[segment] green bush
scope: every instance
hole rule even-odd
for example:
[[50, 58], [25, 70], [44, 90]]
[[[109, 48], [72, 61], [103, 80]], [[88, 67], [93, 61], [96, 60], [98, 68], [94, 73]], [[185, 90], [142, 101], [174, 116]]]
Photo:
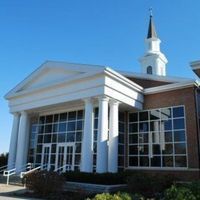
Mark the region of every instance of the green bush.
[[200, 200], [200, 179], [199, 181], [195, 181], [188, 185], [188, 187], [196, 198], [198, 200]]
[[165, 191], [164, 190], [170, 187], [173, 183], [173, 177], [164, 175], [160, 176], [158, 176], [155, 174], [151, 174], [143, 173], [139, 172], [139, 173], [132, 174], [129, 178], [128, 176], [127, 185], [128, 183], [128, 189], [130, 193], [139, 193], [145, 196], [146, 197], [153, 197], [161, 195], [159, 194]]
[[129, 174], [128, 172], [110, 173], [104, 173], [100, 174], [96, 173], [89, 173], [73, 171], [68, 171], [70, 172], [66, 172], [62, 175], [64, 175], [66, 179], [66, 181], [79, 182], [89, 183], [100, 184], [110, 185], [117, 184], [126, 184], [127, 176], [128, 178]]
[[47, 196], [51, 194], [55, 194], [59, 192], [63, 189], [63, 186], [65, 181], [62, 175], [59, 175], [59, 174], [55, 172], [45, 171], [36, 171], [29, 174], [25, 175], [23, 179], [24, 183], [28, 189], [33, 191], [35, 193], [42, 196]]
[[165, 191], [164, 200], [197, 200], [197, 199], [189, 188], [183, 187], [179, 187], [172, 185], [170, 188]]
[[94, 198], [90, 199], [86, 199], [89, 200], [144, 200], [144, 198], [140, 195], [131, 195], [127, 193], [122, 193], [118, 192], [117, 194], [112, 195], [108, 193], [97, 194]]

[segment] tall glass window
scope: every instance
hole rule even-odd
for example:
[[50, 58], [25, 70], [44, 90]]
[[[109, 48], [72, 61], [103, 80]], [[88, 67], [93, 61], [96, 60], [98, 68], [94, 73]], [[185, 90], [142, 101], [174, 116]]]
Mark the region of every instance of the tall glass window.
[[98, 129], [98, 116], [99, 110], [100, 109], [96, 108], [94, 110], [94, 121], [93, 136], [93, 171], [96, 172], [96, 168], [97, 152], [97, 145]]
[[[75, 149], [74, 170], [80, 170], [82, 140], [84, 121], [84, 110], [76, 110], [78, 111], [73, 111], [48, 115], [41, 116], [34, 121], [31, 126], [30, 140], [29, 151], [29, 157], [28, 155], [29, 162], [35, 163], [35, 166], [40, 166], [43, 159], [43, 154], [44, 146], [49, 146], [50, 152], [50, 158], [49, 156], [50, 164], [50, 169], [54, 170], [56, 165], [58, 146], [58, 144], [63, 143], [73, 142], [75, 145]], [[119, 127], [118, 150], [118, 169], [121, 170], [124, 168], [124, 161], [125, 137], [124, 139], [125, 133], [125, 117], [123, 112], [119, 112]], [[94, 110], [93, 140], [93, 170], [95, 173], [96, 169], [97, 148], [98, 126], [98, 114], [99, 110], [97, 106]]]
[[35, 159], [34, 161], [34, 157], [36, 149], [37, 144], [36, 142], [38, 130], [38, 125], [36, 121], [34, 122], [33, 123], [32, 121], [30, 130], [31, 132], [30, 131], [29, 145], [28, 158], [28, 162], [33, 163], [34, 163]]
[[[84, 112], [83, 110], [79, 110], [77, 111], [73, 111], [57, 114], [43, 116], [39, 117], [39, 121], [37, 126], [37, 135], [36, 140], [37, 146], [35, 154], [35, 165], [41, 165], [42, 154], [43, 144], [51, 144], [51, 158], [50, 156], [51, 169], [55, 168], [56, 157], [57, 145], [59, 143], [64, 143], [71, 142], [75, 143], [75, 155], [74, 168], [75, 170], [79, 170], [80, 166], [81, 156], [82, 134], [83, 134]], [[32, 128], [32, 135], [36, 134], [33, 131], [35, 131], [36, 130], [35, 125], [33, 125]]]
[[125, 113], [123, 112], [119, 112], [119, 130], [118, 145], [118, 171], [120, 171], [124, 169], [124, 163], [125, 147]]
[[184, 106], [178, 106], [174, 107], [161, 108], [133, 113], [129, 113], [129, 128], [128, 139], [129, 143], [128, 150], [128, 158], [130, 167], [158, 167], [163, 168], [172, 167], [176, 168], [181, 167], [187, 167], [187, 155], [186, 138], [185, 117]]

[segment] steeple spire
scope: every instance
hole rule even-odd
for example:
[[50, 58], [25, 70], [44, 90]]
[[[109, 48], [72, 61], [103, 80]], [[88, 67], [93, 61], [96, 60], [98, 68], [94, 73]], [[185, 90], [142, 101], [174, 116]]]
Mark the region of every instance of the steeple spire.
[[153, 20], [152, 8], [149, 9], [150, 13], [150, 17], [148, 30], [147, 39], [152, 38], [157, 38], [157, 36], [155, 26]]
[[160, 45], [161, 41], [157, 36], [154, 23], [153, 20], [152, 9], [149, 9], [150, 13], [150, 18], [147, 37], [145, 40], [146, 46], [146, 51], [143, 57], [140, 58], [141, 68], [143, 73], [147, 74], [151, 74], [161, 76], [166, 76], [166, 65], [168, 61], [164, 54], [160, 51]]

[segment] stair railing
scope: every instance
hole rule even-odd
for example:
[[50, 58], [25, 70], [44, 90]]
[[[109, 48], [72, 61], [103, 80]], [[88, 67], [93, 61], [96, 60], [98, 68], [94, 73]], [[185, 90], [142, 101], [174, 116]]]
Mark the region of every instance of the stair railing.
[[0, 175], [2, 173], [9, 168], [13, 169], [15, 165], [14, 161], [11, 166], [10, 163], [8, 166], [8, 164], [0, 167]]
[[60, 167], [55, 169], [54, 171], [60, 173], [62, 173], [63, 169], [65, 169], [65, 171], [71, 171], [72, 169], [72, 165], [67, 164], [65, 165], [64, 165]]
[[[3, 172], [3, 176], [6, 176], [7, 178], [7, 185], [9, 185], [10, 176], [14, 175], [18, 172], [16, 172], [16, 168], [12, 168], [14, 169], [6, 170]], [[20, 171], [27, 170], [25, 171], [29, 170], [27, 171], [31, 170], [32, 166], [32, 163], [28, 163], [22, 166], [22, 167], [18, 169]]]
[[47, 169], [47, 164], [43, 165], [41, 165], [37, 167], [31, 169], [27, 171], [23, 172], [20, 173], [20, 178], [22, 178], [26, 175], [38, 170], [42, 170], [40, 169], [44, 170]]
[[1, 166], [0, 169], [0, 173], [1, 173], [7, 169], [8, 165], [4, 165], [6, 166]]
[[7, 178], [7, 185], [9, 185], [9, 181], [10, 177], [11, 176], [15, 174], [16, 174], [16, 168], [12, 168], [14, 169], [7, 170], [3, 172], [3, 176], [6, 176]]

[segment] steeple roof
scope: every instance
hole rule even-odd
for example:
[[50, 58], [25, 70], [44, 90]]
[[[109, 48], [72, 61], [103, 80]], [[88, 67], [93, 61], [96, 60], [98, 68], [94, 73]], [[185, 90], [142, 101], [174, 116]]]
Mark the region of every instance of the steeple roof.
[[150, 16], [148, 31], [147, 38], [147, 39], [152, 38], [157, 38], [157, 35], [155, 27], [153, 20], [153, 17], [151, 13]]

